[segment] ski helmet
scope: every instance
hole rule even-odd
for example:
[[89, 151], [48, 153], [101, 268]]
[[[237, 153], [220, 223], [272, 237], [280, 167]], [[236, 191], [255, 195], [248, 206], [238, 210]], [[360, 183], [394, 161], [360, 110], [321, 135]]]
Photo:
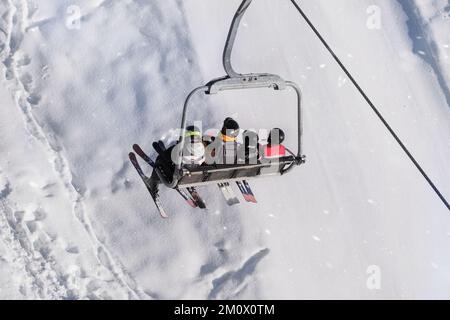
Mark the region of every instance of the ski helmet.
[[193, 142], [197, 142], [201, 141], [202, 138], [200, 130], [198, 127], [191, 125], [186, 128], [185, 135], [186, 138], [190, 138], [190, 141]]
[[239, 129], [239, 124], [233, 119], [230, 117], [229, 117], [225, 119], [221, 132], [224, 135], [229, 136], [235, 138], [238, 136], [240, 128]]
[[278, 128], [275, 128], [271, 130], [267, 141], [270, 144], [272, 144], [272, 141], [277, 144], [279, 144], [283, 143], [285, 139], [285, 135], [284, 131]]

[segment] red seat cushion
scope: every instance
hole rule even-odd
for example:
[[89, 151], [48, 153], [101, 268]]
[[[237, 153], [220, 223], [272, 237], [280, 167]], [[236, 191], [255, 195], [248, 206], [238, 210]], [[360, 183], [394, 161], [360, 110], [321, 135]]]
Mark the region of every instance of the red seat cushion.
[[264, 154], [267, 157], [284, 157], [286, 154], [286, 150], [284, 146], [282, 145], [276, 145], [270, 146], [268, 145], [265, 147]]

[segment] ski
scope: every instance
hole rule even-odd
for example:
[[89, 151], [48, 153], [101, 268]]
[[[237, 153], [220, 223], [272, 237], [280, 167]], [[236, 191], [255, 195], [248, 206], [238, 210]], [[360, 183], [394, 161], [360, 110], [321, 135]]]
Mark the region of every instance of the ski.
[[250, 187], [250, 186], [246, 180], [242, 180], [244, 181], [236, 181], [236, 183], [244, 198], [247, 202], [257, 203], [257, 201]]
[[244, 186], [243, 185], [241, 181], [236, 181], [236, 183], [244, 198], [247, 202], [250, 202], [249, 198]]
[[236, 197], [229, 183], [218, 183], [218, 187], [219, 187], [226, 201], [229, 206], [232, 206], [236, 204], [240, 203], [239, 199]]
[[225, 187], [227, 191], [230, 196], [234, 206], [234, 204], [239, 204], [240, 202], [236, 195], [235, 194], [230, 184], [231, 183], [226, 182], [225, 185]]
[[183, 189], [176, 188], [176, 190], [188, 204], [189, 205], [194, 208], [200, 207], [196, 199], [192, 197], [190, 193]]
[[200, 196], [197, 191], [195, 187], [188, 187], [187, 190], [192, 197], [195, 201], [199, 208], [204, 209], [206, 209], [206, 204], [202, 198]]
[[[147, 163], [154, 168], [155, 164], [153, 160], [145, 153], [139, 145], [135, 144], [133, 146], [133, 150]], [[190, 206], [194, 208], [195, 208], [199, 207], [195, 199], [190, 196], [190, 194], [187, 194], [183, 191], [177, 188], [175, 190], [177, 191], [188, 204]]]
[[163, 207], [158, 194], [152, 191], [148, 185], [148, 180], [151, 179], [147, 177], [143, 172], [137, 160], [136, 155], [132, 152], [129, 153], [129, 158], [131, 162], [135, 168], [145, 185], [151, 196], [162, 218], [167, 218], [169, 217], [167, 213], [165, 211]]
[[151, 158], [146, 154], [138, 144], [134, 144], [133, 147], [134, 152], [135, 152], [146, 162], [151, 166], [154, 167], [155, 165], [155, 164]]
[[249, 184], [246, 180], [243, 180], [244, 185], [246, 189], [246, 190], [251, 197], [252, 201], [252, 202], [257, 203], [256, 197], [255, 196]]

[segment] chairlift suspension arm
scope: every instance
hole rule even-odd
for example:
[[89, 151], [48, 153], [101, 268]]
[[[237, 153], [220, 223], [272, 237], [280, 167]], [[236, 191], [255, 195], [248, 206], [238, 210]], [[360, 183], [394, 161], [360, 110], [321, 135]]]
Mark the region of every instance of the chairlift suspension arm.
[[241, 21], [246, 11], [252, 2], [252, 0], [243, 0], [233, 19], [228, 35], [225, 46], [223, 54], [223, 65], [226, 72], [228, 76], [232, 78], [241, 76], [241, 74], [235, 72], [232, 66], [231, 61], [231, 55], [234, 45], [238, 29]]

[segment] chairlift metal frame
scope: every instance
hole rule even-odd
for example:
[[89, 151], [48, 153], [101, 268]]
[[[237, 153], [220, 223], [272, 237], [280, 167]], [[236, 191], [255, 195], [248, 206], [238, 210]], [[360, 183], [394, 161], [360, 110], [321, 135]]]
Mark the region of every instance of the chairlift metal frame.
[[[160, 169], [156, 168], [158, 175], [166, 186], [170, 188], [193, 186], [224, 181], [240, 180], [262, 176], [277, 174], [284, 174], [290, 171], [293, 167], [305, 163], [305, 157], [302, 153], [302, 135], [303, 131], [302, 116], [302, 93], [298, 85], [292, 81], [286, 81], [276, 74], [261, 73], [241, 74], [236, 72], [232, 66], [231, 59], [232, 52], [241, 20], [252, 2], [252, 0], [243, 0], [235, 15], [231, 24], [223, 53], [223, 64], [226, 74], [226, 76], [212, 80], [205, 85], [196, 88], [190, 92], [185, 101], [183, 109], [181, 124], [182, 129], [179, 143], [178, 154], [176, 158], [174, 173], [172, 179], [168, 179]], [[197, 94], [202, 92], [207, 95], [217, 94], [222, 91], [263, 88], [267, 88], [277, 90], [285, 90], [288, 86], [296, 91], [298, 115], [297, 113], [298, 138], [297, 151], [296, 155], [277, 159], [277, 168], [274, 172], [262, 173], [271, 164], [263, 163], [252, 165], [223, 165], [201, 166], [198, 169], [188, 170], [182, 166], [182, 152], [185, 142], [185, 133], [187, 125], [187, 112], [193, 97]], [[221, 178], [211, 178], [211, 175], [220, 173], [221, 172], [231, 172], [231, 175]], [[183, 178], [197, 176], [199, 176], [197, 180], [183, 179]], [[250, 169], [254, 170], [246, 176], [243, 172], [249, 172]]]

